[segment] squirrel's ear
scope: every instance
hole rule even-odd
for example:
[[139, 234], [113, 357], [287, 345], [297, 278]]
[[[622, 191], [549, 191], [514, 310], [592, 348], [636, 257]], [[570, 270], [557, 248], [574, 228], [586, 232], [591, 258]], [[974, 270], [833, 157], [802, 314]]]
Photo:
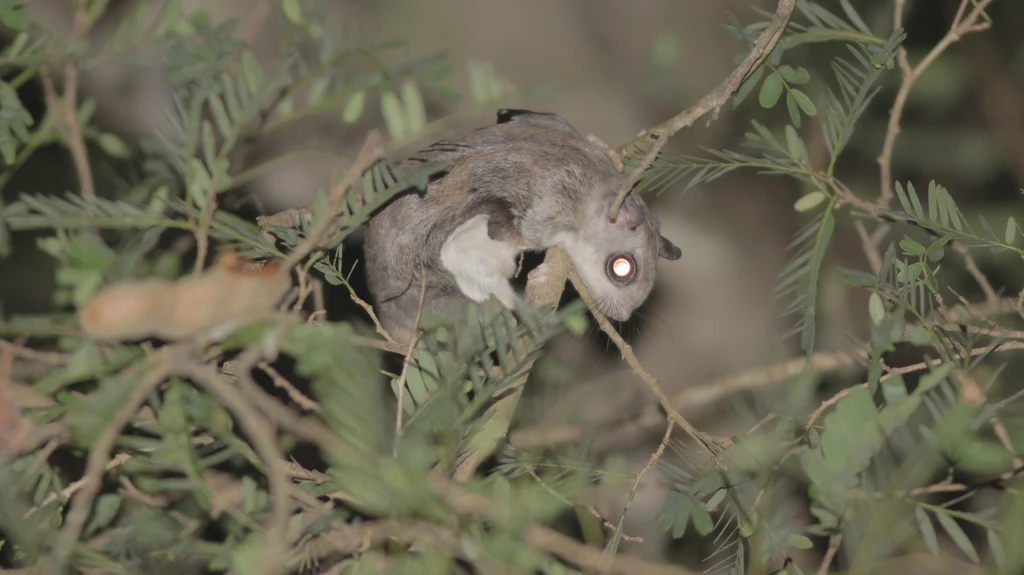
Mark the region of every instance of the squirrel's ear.
[[669, 260], [678, 260], [681, 256], [681, 249], [675, 245], [665, 237], [659, 235], [659, 257]]
[[625, 199], [620, 207], [617, 217], [613, 224], [618, 227], [633, 229], [637, 228], [646, 219], [647, 209], [643, 202], [635, 197], [634, 193], [630, 192]]
[[529, 110], [521, 109], [516, 109], [502, 108], [497, 111], [497, 124], [502, 124], [507, 123], [519, 116], [530, 115], [538, 114], [537, 113]]
[[514, 109], [502, 108], [497, 111], [497, 125], [512, 123], [549, 128], [554, 129], [573, 134], [577, 133], [575, 129], [568, 121], [554, 113], [546, 112], [539, 112], [522, 109]]

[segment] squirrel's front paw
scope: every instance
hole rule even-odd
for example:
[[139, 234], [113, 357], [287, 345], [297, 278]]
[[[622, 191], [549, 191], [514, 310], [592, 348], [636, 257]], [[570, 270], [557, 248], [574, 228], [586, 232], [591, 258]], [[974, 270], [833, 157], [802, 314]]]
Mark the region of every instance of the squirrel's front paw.
[[535, 295], [539, 289], [541, 289], [551, 280], [552, 274], [552, 267], [546, 263], [542, 263], [528, 273], [527, 280], [526, 295], [527, 299], [531, 300], [535, 299]]

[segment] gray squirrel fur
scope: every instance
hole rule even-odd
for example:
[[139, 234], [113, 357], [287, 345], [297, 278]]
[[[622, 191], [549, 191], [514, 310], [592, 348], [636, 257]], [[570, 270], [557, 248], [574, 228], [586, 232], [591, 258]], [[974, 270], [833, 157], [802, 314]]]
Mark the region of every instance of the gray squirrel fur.
[[[456, 319], [464, 314], [470, 301], [481, 302], [492, 294], [507, 307], [513, 307], [515, 295], [508, 280], [515, 271], [518, 252], [559, 247], [567, 253], [599, 309], [609, 317], [623, 322], [647, 299], [654, 285], [658, 257], [673, 260], [680, 258], [680, 249], [659, 234], [658, 223], [635, 192], [628, 195], [615, 222], [608, 221], [608, 209], [627, 179], [604, 150], [577, 132], [566, 120], [554, 114], [502, 109], [495, 124], [428, 146], [396, 167], [397, 172], [435, 162], [450, 162], [445, 173], [430, 183], [425, 194], [414, 190], [398, 196], [371, 218], [366, 227], [364, 257], [370, 290], [381, 325], [400, 343], [411, 337], [420, 300], [422, 268], [427, 273], [423, 315]], [[636, 265], [633, 279], [627, 283], [612, 281], [607, 272], [610, 256], [628, 255]], [[543, 264], [529, 275], [542, 281], [547, 271]]]

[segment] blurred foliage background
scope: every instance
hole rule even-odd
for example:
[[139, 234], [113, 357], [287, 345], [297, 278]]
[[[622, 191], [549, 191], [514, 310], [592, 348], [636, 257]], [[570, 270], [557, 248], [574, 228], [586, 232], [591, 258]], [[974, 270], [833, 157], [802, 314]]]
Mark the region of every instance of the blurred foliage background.
[[[360, 45], [394, 42], [383, 50], [367, 50], [335, 70], [345, 82], [379, 68], [393, 71], [421, 58], [424, 77], [436, 72], [431, 56], [442, 51], [449, 68], [439, 90], [422, 90], [428, 128], [401, 141], [396, 154], [493, 121], [494, 110], [503, 105], [555, 112], [615, 148], [687, 107], [723, 80], [747, 49], [724, 28], [733, 14], [745, 25], [776, 9], [771, 1], [475, 0], [302, 1], [307, 18], [300, 29]], [[796, 179], [741, 169], [687, 189], [685, 177], [646, 199], [661, 220], [663, 233], [684, 250], [679, 262], [661, 262], [656, 292], [635, 319], [619, 327], [643, 365], [670, 397], [801, 355], [800, 337], [786, 337], [794, 318], [778, 316], [788, 303], [772, 292], [790, 256], [787, 247], [809, 218], [793, 206], [810, 188]], [[987, 218], [1000, 234], [1007, 219], [1024, 220], [1024, 43], [1015, 24], [1024, 21], [1024, 3], [1002, 0], [987, 8], [991, 29], [965, 35], [928, 66], [909, 95], [892, 159], [893, 179], [914, 182], [923, 198], [929, 180], [939, 181], [967, 219]], [[629, 474], [642, 469], [664, 433], [662, 414], [649, 415], [657, 401], [625, 365], [616, 346], [594, 325], [583, 335], [552, 333], [519, 409], [511, 440], [553, 448], [541, 440], [580, 421], [617, 421], [616, 414], [640, 414], [644, 424], [576, 437], [570, 455]], [[80, 100], [93, 106], [87, 137], [97, 197], [113, 199], [141, 176], [138, 142], [172, 133], [173, 86], [196, 85], [208, 70], [166, 64], [169, 52], [161, 42], [128, 43], [80, 71]], [[349, 95], [298, 115], [246, 144], [245, 161], [268, 167], [249, 175], [220, 200], [220, 208], [248, 219], [311, 203], [355, 157], [370, 127], [395, 131], [381, 111], [382, 100], [370, 91], [358, 114]], [[269, 71], [287, 56], [316, 60], [318, 43], [300, 35], [281, 2], [252, 0], [184, 1], [171, 33], [207, 35], [193, 50], [229, 54], [233, 49], [214, 30], [233, 20], [233, 33], [248, 43], [257, 62]], [[869, 270], [853, 218], [840, 215], [819, 279], [816, 352], [849, 352], [849, 337], [872, 340], [871, 290], [841, 282], [843, 268]], [[37, 242], [52, 230], [11, 233], [0, 263], [0, 319], [53, 313], [69, 302], [56, 262]], [[666, 487], [688, 472], [659, 468], [647, 476], [619, 530], [645, 542], [623, 540], [619, 551], [657, 561], [676, 560], [697, 570], [716, 543], [690, 534], [676, 542], [665, 524]], [[898, 66], [880, 77], [878, 94], [863, 113], [835, 171], [852, 194], [873, 199], [880, 190], [879, 157], [901, 76]], [[698, 429], [718, 436], [737, 437], [793, 394], [781, 381], [764, 385], [734, 383], [722, 399], [677, 407]], [[790, 120], [786, 106], [762, 107], [756, 90], [737, 107], [727, 105], [715, 122], [702, 121], [674, 136], [667, 149], [672, 155], [707, 157], [706, 150], [738, 149], [753, 120], [778, 130]], [[0, 199], [9, 207], [24, 193], [60, 194], [78, 189], [74, 161], [58, 138], [49, 139], [0, 180]], [[904, 11], [907, 56], [915, 66], [947, 33], [961, 0], [906, 0]], [[73, 37], [76, 17], [71, 0], [0, 1], [0, 51], [18, 40], [10, 15], [21, 9], [43, 29], [60, 37]], [[785, 64], [810, 70], [809, 92], [821, 111], [834, 57], [850, 56], [844, 42], [810, 43], [786, 51]], [[1019, 258], [977, 249], [974, 260], [1000, 299], [1015, 299], [1024, 280]], [[961, 543], [947, 531], [941, 561], [916, 547], [907, 563], [884, 572], [938, 573], [966, 570]], [[854, 4], [864, 25], [883, 43], [893, 29], [894, 0], [857, 0]], [[365, 311], [351, 300], [346, 286], [325, 285], [327, 318], [369, 326]], [[961, 264], [948, 264], [943, 271], [943, 284], [975, 304], [990, 297]], [[108, 37], [145, 1], [111, 0], [89, 36]], [[814, 403], [864, 379], [861, 371], [829, 371], [806, 392]], [[194, 246], [185, 242], [161, 247], [174, 256], [151, 265], [165, 278], [188, 273]], [[48, 107], [42, 83], [34, 76], [18, 85], [17, 97], [37, 123]], [[365, 298], [358, 232], [345, 245], [341, 258], [352, 289]], [[813, 165], [829, 158], [820, 123], [805, 118], [798, 131]], [[603, 517], [617, 517], [630, 489], [602, 491], [592, 502]], [[561, 522], [583, 540], [604, 544], [601, 525], [588, 525], [578, 504], [574, 518]], [[814, 549], [790, 551], [808, 569], [828, 548], [828, 537], [820, 537]], [[921, 350], [902, 348], [885, 357], [890, 366], [920, 362]], [[0, 60], [2, 79], [14, 84], [26, 68]], [[1007, 415], [1002, 420], [1019, 446], [1024, 419]], [[701, 458], [682, 450], [667, 457], [683, 468]], [[14, 340], [23, 335], [10, 322], [0, 325], [0, 336]], [[1006, 353], [1003, 375], [1014, 374], [1021, 361]], [[496, 86], [510, 89], [491, 100], [476, 95]], [[1001, 390], [1009, 397], [1021, 384], [1011, 375]], [[844, 12], [838, 0], [818, 2], [840, 16]], [[796, 523], [814, 522], [806, 510], [792, 511]], [[968, 532], [974, 542], [986, 541], [985, 529]], [[1009, 317], [999, 327], [1016, 329], [1019, 318]], [[330, 87], [298, 86], [303, 95]], [[0, 122], [7, 104], [0, 93]]]

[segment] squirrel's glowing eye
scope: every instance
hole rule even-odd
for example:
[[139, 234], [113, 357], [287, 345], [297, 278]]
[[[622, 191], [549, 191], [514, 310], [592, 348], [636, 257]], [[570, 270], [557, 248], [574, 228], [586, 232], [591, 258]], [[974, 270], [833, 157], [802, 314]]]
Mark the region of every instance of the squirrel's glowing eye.
[[621, 282], [627, 281], [631, 279], [635, 273], [635, 264], [631, 257], [621, 255], [610, 258], [608, 265], [608, 270], [610, 277], [614, 280]]

